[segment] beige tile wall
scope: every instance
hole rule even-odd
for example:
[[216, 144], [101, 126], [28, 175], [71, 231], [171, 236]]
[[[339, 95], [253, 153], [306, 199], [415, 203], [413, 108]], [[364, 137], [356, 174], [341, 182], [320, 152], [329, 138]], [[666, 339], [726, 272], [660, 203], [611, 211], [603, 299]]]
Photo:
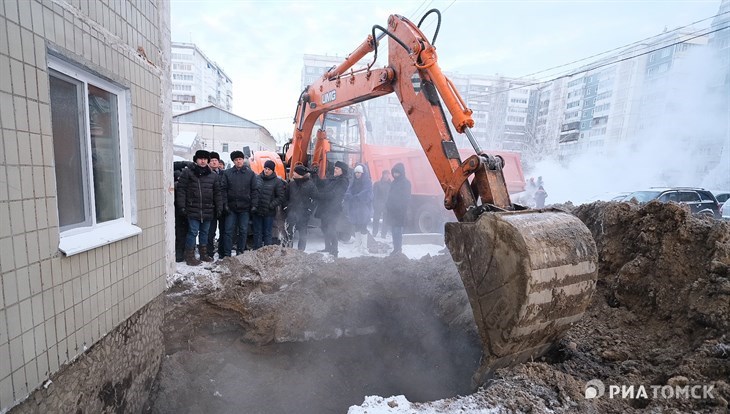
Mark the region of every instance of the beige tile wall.
[[[161, 169], [162, 149], [162, 116], [160, 108], [161, 71], [156, 46], [169, 34], [159, 29], [158, 0], [126, 1], [100, 1], [2, 0], [0, 7], [0, 293], [0, 412], [24, 398], [62, 365], [68, 363], [161, 292], [165, 283], [165, 251], [164, 194]], [[59, 237], [47, 62], [47, 52], [50, 47], [79, 63], [118, 82], [130, 89], [133, 139], [135, 148], [137, 224], [143, 231], [141, 235], [69, 257], [58, 252]], [[155, 66], [149, 64], [136, 55], [138, 46], [143, 47]]]

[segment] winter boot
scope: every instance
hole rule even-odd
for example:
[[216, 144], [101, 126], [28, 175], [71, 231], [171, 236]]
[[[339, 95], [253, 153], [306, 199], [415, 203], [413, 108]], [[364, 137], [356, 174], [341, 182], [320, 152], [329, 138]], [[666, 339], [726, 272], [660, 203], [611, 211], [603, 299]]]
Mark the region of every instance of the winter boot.
[[186, 248], [184, 253], [185, 259], [186, 264], [190, 266], [197, 266], [201, 264], [200, 260], [196, 259], [195, 254], [195, 249], [193, 248]]
[[207, 255], [207, 246], [205, 245], [199, 245], [198, 247], [200, 255], [200, 260], [206, 262], [213, 262], [213, 258]]

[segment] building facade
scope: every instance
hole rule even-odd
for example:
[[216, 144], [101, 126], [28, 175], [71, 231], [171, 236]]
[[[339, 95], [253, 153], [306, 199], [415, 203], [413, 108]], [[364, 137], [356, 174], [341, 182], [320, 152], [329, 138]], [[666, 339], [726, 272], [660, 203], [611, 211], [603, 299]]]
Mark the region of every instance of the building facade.
[[[175, 139], [175, 155], [191, 160], [193, 154], [198, 147], [195, 143], [200, 143], [203, 149], [218, 152], [222, 156], [236, 150], [241, 150], [246, 147], [253, 151], [277, 151], [277, 145], [276, 140], [266, 128], [246, 119], [214, 106], [210, 106], [173, 116], [173, 135]], [[183, 150], [183, 146], [187, 146], [188, 150]], [[192, 135], [194, 140], [187, 139]], [[222, 161], [228, 162], [229, 158]]]
[[187, 43], [173, 42], [171, 55], [172, 63], [171, 71], [172, 91], [172, 102], [173, 115], [213, 105], [229, 111], [232, 109], [232, 82], [221, 67], [209, 58], [194, 44]]
[[172, 171], [163, 168], [164, 153], [172, 161], [169, 127], [169, 97], [160, 91], [169, 91], [169, 2], [158, 0], [130, 2], [75, 2], [30, 0], [5, 2], [0, 9], [0, 128], [2, 135], [0, 161], [0, 413], [14, 407], [13, 412], [103, 412], [111, 409], [101, 395], [112, 391], [116, 403], [136, 412], [147, 398], [145, 384], [154, 378], [162, 355], [160, 325], [164, 313], [158, 299], [165, 287], [168, 262], [166, 207], [172, 205], [167, 183], [172, 183]]

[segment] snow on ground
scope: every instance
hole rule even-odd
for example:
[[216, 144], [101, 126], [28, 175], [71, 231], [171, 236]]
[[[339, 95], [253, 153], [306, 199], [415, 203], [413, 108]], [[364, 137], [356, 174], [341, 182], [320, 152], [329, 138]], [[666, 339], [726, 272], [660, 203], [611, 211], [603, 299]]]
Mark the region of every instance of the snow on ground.
[[351, 406], [346, 414], [444, 414], [449, 413], [472, 414], [500, 414], [506, 412], [505, 408], [500, 406], [493, 408], [479, 408], [486, 405], [474, 396], [468, 396], [441, 400], [425, 403], [411, 403], [402, 395], [385, 398], [378, 396], [366, 396], [364, 402], [359, 406]]

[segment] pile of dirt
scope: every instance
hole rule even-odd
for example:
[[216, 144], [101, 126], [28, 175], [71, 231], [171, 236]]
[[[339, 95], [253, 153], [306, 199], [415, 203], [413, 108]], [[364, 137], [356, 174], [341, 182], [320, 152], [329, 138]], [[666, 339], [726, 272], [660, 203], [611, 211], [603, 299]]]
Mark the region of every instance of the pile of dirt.
[[[557, 347], [540, 362], [534, 362], [498, 371], [493, 381], [473, 395], [426, 404], [412, 404], [409, 409], [424, 413], [443, 407], [469, 407], [492, 408], [497, 412], [601, 412], [614, 413], [637, 412], [727, 412], [730, 393], [730, 223], [692, 216], [685, 207], [674, 204], [649, 203], [645, 205], [598, 202], [580, 206], [571, 211], [591, 229], [599, 251], [599, 279], [592, 303], [584, 316], [567, 334]], [[597, 398], [586, 399], [586, 385], [590, 380], [600, 380], [604, 387]], [[633, 397], [609, 396], [611, 386], [620, 387]]]
[[399, 321], [398, 328], [406, 335], [424, 336], [436, 320], [455, 331], [477, 335], [467, 296], [451, 259], [443, 255], [412, 261], [402, 255], [383, 258], [364, 257], [334, 260], [319, 254], [309, 254], [276, 246], [268, 246], [249, 254], [225, 259], [222, 265], [225, 269], [220, 278], [221, 288], [207, 293], [206, 298], [213, 305], [238, 312], [246, 329], [246, 339], [257, 344], [313, 340], [369, 334], [386, 328], [393, 329], [393, 321]]

